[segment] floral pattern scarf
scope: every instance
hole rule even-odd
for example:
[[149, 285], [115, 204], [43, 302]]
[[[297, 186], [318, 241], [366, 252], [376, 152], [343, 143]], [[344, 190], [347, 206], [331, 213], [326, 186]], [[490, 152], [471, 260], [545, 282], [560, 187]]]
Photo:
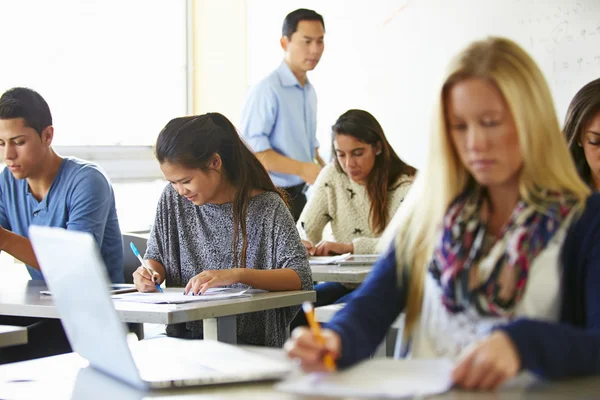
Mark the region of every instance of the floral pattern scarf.
[[491, 246], [484, 246], [486, 231], [486, 223], [481, 217], [487, 197], [483, 189], [463, 193], [450, 206], [444, 218], [442, 238], [435, 248], [429, 269], [442, 288], [442, 300], [445, 307], [452, 313], [462, 312], [473, 304], [482, 315], [507, 317], [512, 315], [523, 294], [527, 281], [529, 270], [534, 259], [545, 248], [577, 203], [577, 199], [572, 196], [548, 192], [545, 197], [548, 201], [543, 205], [547, 211], [543, 213], [531, 205], [522, 200], [518, 202], [500, 235]]

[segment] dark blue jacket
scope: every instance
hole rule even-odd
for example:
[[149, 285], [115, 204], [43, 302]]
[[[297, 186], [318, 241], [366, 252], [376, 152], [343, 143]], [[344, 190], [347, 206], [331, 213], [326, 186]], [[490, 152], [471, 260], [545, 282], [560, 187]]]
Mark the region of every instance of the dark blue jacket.
[[558, 378], [596, 374], [600, 373], [600, 194], [594, 194], [588, 200], [584, 211], [579, 219], [571, 226], [564, 243], [561, 258], [564, 265], [560, 325], [531, 320], [519, 320], [500, 328], [510, 336], [519, 351], [522, 367], [547, 378]]

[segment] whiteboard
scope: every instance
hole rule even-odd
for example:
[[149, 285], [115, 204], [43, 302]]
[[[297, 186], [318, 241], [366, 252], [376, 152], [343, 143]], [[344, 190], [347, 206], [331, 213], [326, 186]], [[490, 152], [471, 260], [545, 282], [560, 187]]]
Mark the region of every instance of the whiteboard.
[[283, 54], [279, 44], [282, 20], [288, 12], [301, 7], [314, 9], [325, 17], [326, 49], [320, 64], [308, 75], [318, 94], [318, 136], [321, 142], [321, 153], [330, 154], [330, 128], [340, 114], [351, 108], [362, 108], [372, 113], [380, 121], [391, 143], [402, 158], [419, 168], [424, 164], [427, 149], [432, 107], [445, 69], [451, 57], [471, 42], [492, 35], [504, 36], [516, 41], [532, 55], [542, 70], [552, 91], [559, 120], [563, 121], [570, 99], [584, 84], [600, 76], [600, 0], [372, 0], [367, 2], [358, 0], [247, 0], [248, 84], [257, 82], [278, 66]]

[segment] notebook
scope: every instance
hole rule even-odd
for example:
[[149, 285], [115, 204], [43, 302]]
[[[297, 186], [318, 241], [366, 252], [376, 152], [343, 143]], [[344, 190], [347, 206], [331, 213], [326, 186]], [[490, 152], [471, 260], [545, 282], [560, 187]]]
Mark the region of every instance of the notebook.
[[192, 340], [165, 338], [146, 340], [135, 343], [130, 347], [127, 342], [125, 325], [119, 319], [108, 289], [109, 280], [105, 266], [96, 242], [91, 234], [47, 227], [30, 226], [29, 235], [35, 253], [72, 348], [89, 362], [92, 367], [109, 375], [141, 389], [204, 385], [280, 379], [291, 370], [290, 364], [249, 352], [237, 347], [214, 341]]
[[[117, 294], [132, 293], [137, 292], [137, 289], [136, 289], [134, 284], [116, 284], [113, 283], [109, 284], [109, 289], [110, 293], [114, 295]], [[51, 295], [52, 293], [48, 290], [44, 290], [39, 292], [41, 293], [39, 294], [47, 295]]]

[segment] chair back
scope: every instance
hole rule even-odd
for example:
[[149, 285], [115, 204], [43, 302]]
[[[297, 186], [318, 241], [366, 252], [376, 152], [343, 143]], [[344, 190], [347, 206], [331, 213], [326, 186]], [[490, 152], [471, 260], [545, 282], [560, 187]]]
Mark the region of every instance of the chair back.
[[144, 256], [147, 246], [147, 238], [141, 235], [129, 233], [122, 234], [123, 246], [123, 266], [125, 283], [133, 283], [133, 278], [132, 274], [140, 267], [140, 262], [131, 249], [130, 242], [133, 242], [142, 257]]

